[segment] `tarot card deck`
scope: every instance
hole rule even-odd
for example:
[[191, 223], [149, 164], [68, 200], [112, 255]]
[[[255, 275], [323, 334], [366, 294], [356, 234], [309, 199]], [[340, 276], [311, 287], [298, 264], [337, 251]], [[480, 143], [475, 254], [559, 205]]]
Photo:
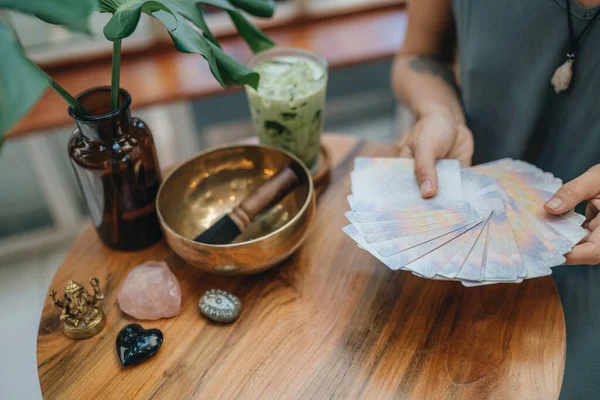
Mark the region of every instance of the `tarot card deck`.
[[505, 282], [516, 282], [551, 274], [551, 268], [564, 262], [564, 257], [588, 232], [581, 226], [586, 218], [572, 211], [557, 216], [546, 213], [542, 205], [563, 185], [561, 180], [523, 161], [504, 159], [462, 170], [457, 160], [439, 160], [436, 165], [438, 177], [438, 193], [431, 199], [422, 199], [415, 177], [413, 160], [400, 158], [357, 158], [351, 177], [352, 194], [348, 198], [351, 210], [345, 214], [351, 224], [343, 228], [344, 232], [362, 248], [393, 270], [406, 270], [425, 278], [445, 280], [460, 280], [465, 287]]

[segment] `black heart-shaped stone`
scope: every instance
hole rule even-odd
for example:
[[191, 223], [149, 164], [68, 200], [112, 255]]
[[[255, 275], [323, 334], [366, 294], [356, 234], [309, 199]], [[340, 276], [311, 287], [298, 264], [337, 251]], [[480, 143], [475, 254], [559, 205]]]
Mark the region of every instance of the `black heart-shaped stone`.
[[157, 329], [152, 329], [146, 330], [138, 324], [130, 324], [123, 328], [116, 337], [116, 348], [121, 364], [124, 366], [136, 365], [150, 358], [157, 353], [161, 346], [163, 341], [163, 333]]

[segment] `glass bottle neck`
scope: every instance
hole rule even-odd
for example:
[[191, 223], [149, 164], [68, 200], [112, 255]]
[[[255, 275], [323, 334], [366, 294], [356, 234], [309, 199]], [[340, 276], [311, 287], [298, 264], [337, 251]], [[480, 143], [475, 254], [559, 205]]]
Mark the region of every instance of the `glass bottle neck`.
[[112, 142], [117, 139], [129, 133], [131, 119], [130, 110], [126, 109], [121, 113], [105, 119], [98, 119], [94, 121], [76, 121], [77, 126], [82, 135], [89, 140], [94, 141]]
[[88, 90], [78, 95], [77, 99], [87, 112], [85, 115], [77, 112], [69, 106], [69, 114], [74, 119], [81, 134], [90, 141], [102, 141], [107, 143], [111, 143], [121, 137], [129, 133], [131, 124], [131, 117], [130, 113], [131, 97], [127, 91], [119, 89], [118, 107], [113, 109], [111, 106], [111, 87], [97, 87]]

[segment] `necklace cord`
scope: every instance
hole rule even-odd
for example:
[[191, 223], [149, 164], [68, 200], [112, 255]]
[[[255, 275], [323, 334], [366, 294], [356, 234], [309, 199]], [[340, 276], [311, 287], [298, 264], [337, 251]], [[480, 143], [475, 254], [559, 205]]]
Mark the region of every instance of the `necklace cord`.
[[570, 54], [574, 59], [577, 49], [577, 45], [578, 43], [590, 29], [593, 23], [600, 15], [600, 7], [596, 11], [591, 19], [576, 38], [575, 35], [571, 19], [570, 4], [571, 0], [565, 0], [566, 4], [566, 11], [569, 34], [569, 42], [570, 42], [568, 54]]
[[577, 40], [575, 37], [572, 25], [570, 9], [570, 1], [572, 0], [566, 0], [566, 13], [569, 35], [569, 51], [566, 53], [574, 56], [576, 48], [576, 44]]

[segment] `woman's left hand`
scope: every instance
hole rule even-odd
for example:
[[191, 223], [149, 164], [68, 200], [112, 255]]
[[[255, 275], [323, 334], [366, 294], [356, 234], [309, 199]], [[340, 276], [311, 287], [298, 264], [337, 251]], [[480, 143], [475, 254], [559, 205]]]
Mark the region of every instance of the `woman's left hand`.
[[562, 186], [553, 197], [546, 202], [545, 207], [546, 211], [552, 214], [561, 214], [573, 208], [579, 203], [588, 199], [586, 210], [586, 221], [583, 225], [592, 232], [577, 245], [573, 247], [572, 251], [565, 255], [566, 260], [565, 264], [574, 265], [579, 265], [583, 264], [592, 265], [600, 264], [600, 215], [597, 213], [600, 208], [600, 163], [590, 169], [580, 176]]

